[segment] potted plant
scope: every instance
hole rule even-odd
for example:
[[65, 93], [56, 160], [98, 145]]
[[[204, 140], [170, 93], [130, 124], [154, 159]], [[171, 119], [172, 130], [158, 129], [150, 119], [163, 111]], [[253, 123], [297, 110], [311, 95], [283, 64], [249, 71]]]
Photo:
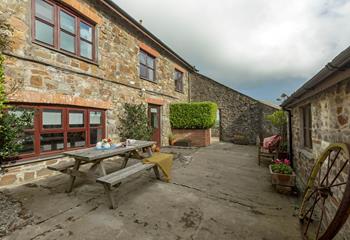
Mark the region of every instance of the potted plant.
[[276, 159], [273, 164], [269, 165], [269, 170], [270, 170], [272, 185], [273, 185], [277, 187], [286, 187], [292, 190], [292, 187], [295, 187], [296, 179], [296, 175], [291, 166], [290, 165], [290, 161], [287, 159], [282, 160]]
[[169, 145], [172, 145], [170, 146], [174, 145], [175, 141], [175, 135], [174, 137], [173, 133], [169, 133], [168, 136]]

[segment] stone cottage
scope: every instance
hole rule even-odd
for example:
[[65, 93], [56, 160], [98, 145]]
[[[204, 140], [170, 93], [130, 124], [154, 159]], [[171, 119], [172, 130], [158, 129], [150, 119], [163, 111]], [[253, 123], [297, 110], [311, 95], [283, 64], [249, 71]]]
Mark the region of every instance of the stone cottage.
[[92, 146], [98, 141], [106, 136], [118, 140], [118, 119], [123, 110], [123, 103], [147, 103], [151, 125], [154, 129], [153, 139], [161, 146], [168, 142], [167, 136], [170, 131], [169, 112], [169, 104], [175, 102], [189, 102], [189, 72], [194, 70], [192, 66], [110, 0], [95, 1], [89, 0], [6, 0], [0, 2], [0, 15], [6, 18], [14, 29], [12, 50], [5, 53], [5, 69], [6, 81], [10, 84], [17, 84], [21, 88], [8, 98], [12, 104], [34, 113], [32, 128], [25, 129], [25, 142], [19, 160], [2, 167], [9, 167], [7, 174], [0, 176], [0, 186], [15, 183], [19, 183], [49, 174], [46, 165], [54, 164], [64, 151]]
[[191, 101], [211, 101], [217, 103], [219, 110], [217, 115], [218, 121], [217, 127], [213, 129], [212, 134], [218, 137], [223, 141], [232, 141], [241, 144], [256, 144], [257, 136], [264, 137], [270, 136], [278, 133], [278, 130], [273, 127], [270, 122], [265, 119], [266, 115], [270, 114], [277, 110], [280, 107], [267, 104], [256, 100], [222, 84], [210, 78], [199, 73], [192, 73], [190, 76], [190, 97]]
[[[281, 105], [289, 112], [290, 120], [290, 151], [297, 175], [297, 181], [299, 189], [303, 191], [306, 185], [308, 177], [315, 163], [327, 146], [332, 143], [343, 143], [350, 144], [350, 49], [349, 47], [336, 57], [292, 95]], [[340, 235], [345, 237], [340, 239], [349, 239], [350, 233], [350, 218]], [[350, 166], [348, 166], [343, 173], [343, 178], [347, 179], [346, 173], [349, 172]], [[335, 208], [331, 210], [327, 209], [327, 215], [331, 215], [335, 213]]]
[[[203, 97], [204, 93], [199, 87], [196, 76], [208, 79], [202, 75], [193, 75], [197, 70], [113, 2], [112, 0], [2, 0], [0, 4], [0, 15], [8, 20], [14, 29], [12, 50], [5, 52], [5, 73], [7, 83], [21, 87], [8, 98], [17, 107], [19, 115], [21, 109], [34, 112], [32, 126], [25, 130], [24, 146], [19, 160], [9, 163], [2, 163], [1, 167], [6, 173], [0, 173], [0, 186], [23, 183], [52, 174], [46, 167], [64, 160], [62, 153], [70, 150], [94, 146], [101, 138], [108, 137], [119, 140], [118, 128], [120, 115], [123, 111], [123, 103], [147, 103], [149, 120], [154, 130], [153, 139], [160, 145], [167, 145], [170, 131], [169, 112], [169, 104], [179, 102], [215, 100], [222, 109], [221, 113], [226, 120], [222, 121], [222, 140], [230, 140], [234, 133], [241, 134], [249, 133], [248, 143], [254, 144], [259, 129], [269, 129], [268, 125], [261, 125], [262, 119], [259, 115], [263, 112], [270, 112], [274, 110], [248, 97], [215, 82], [203, 80], [216, 98]], [[231, 115], [232, 111], [239, 111], [245, 114]], [[192, 91], [190, 81], [194, 81]], [[227, 120], [233, 116], [232, 123]]]

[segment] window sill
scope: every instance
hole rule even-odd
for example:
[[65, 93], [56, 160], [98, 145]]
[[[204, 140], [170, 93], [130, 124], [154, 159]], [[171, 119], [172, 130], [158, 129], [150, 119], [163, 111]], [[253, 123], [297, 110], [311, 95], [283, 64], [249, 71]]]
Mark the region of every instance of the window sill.
[[57, 49], [53, 47], [40, 42], [35, 40], [32, 41], [32, 42], [37, 45], [48, 49], [56, 52], [78, 60], [83, 61], [87, 63], [92, 64], [98, 66], [100, 65], [95, 61], [84, 58], [68, 52]]
[[155, 81], [150, 80], [146, 78], [144, 78], [140, 76], [141, 81], [142, 80], [147, 81], [154, 84], [158, 84], [158, 81], [155, 80]]
[[175, 91], [179, 93], [184, 94], [184, 91], [182, 90], [176, 90], [175, 88]]

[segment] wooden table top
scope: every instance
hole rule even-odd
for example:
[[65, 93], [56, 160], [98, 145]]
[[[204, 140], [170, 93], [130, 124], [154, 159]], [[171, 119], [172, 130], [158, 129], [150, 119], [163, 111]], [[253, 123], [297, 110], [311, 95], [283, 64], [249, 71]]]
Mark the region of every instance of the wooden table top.
[[95, 147], [91, 148], [83, 149], [67, 152], [63, 153], [67, 156], [72, 157], [76, 159], [87, 161], [92, 161], [96, 160], [103, 159], [126, 153], [130, 152], [131, 151], [151, 146], [157, 143], [153, 141], [144, 141], [136, 140], [136, 142], [131, 145], [124, 147], [119, 147], [111, 149], [101, 150], [96, 149]]

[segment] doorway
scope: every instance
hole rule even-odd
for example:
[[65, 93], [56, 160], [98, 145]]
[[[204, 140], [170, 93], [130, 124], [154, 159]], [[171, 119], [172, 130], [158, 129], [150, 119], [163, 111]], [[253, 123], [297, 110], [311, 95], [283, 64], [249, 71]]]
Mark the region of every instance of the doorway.
[[161, 121], [160, 114], [161, 106], [157, 105], [149, 104], [148, 107], [148, 112], [149, 126], [153, 127], [152, 128], [152, 136], [151, 140], [157, 142], [157, 146], [160, 147], [161, 143], [161, 128], [160, 119]]
[[214, 142], [220, 141], [221, 139], [221, 133], [222, 135], [221, 126], [221, 109], [218, 109], [216, 115], [216, 120], [215, 124], [212, 128], [211, 133], [213, 143]]

